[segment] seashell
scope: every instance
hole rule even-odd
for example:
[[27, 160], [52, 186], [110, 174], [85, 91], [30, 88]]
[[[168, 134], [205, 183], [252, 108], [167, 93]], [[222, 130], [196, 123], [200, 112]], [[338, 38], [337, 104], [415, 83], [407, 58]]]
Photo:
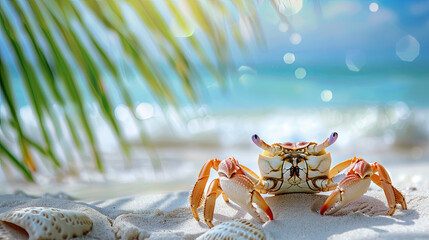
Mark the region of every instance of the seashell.
[[0, 214], [0, 239], [28, 239], [32, 240], [43, 239], [67, 239], [81, 237], [91, 230], [93, 224], [91, 219], [85, 214], [77, 211], [60, 209], [43, 207], [28, 207], [26, 208], [19, 208], [6, 213]]
[[0, 221], [0, 240], [7, 240], [24, 239], [28, 239], [28, 235], [27, 232], [23, 231], [18, 228], [14, 227], [14, 225], [8, 225], [8, 223]]
[[267, 237], [264, 231], [258, 226], [245, 219], [236, 219], [236, 220], [225, 222], [214, 227], [196, 239], [199, 240], [210, 240], [214, 239], [219, 240], [236, 240], [234, 239], [241, 240], [266, 240]]

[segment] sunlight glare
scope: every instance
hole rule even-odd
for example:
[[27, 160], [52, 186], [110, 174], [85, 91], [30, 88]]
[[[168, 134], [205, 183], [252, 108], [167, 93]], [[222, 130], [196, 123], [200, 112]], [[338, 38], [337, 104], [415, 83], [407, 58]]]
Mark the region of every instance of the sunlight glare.
[[303, 5], [303, 0], [276, 0], [278, 7], [278, 9], [279, 11], [287, 16], [291, 16], [297, 14], [302, 9]]
[[116, 107], [114, 112], [117, 119], [122, 122], [124, 121], [128, 121], [128, 120], [132, 119], [131, 113], [129, 111], [128, 107], [122, 104], [121, 104]]
[[306, 73], [307, 74], [305, 69], [301, 67], [300, 67], [296, 69], [295, 72], [295, 77], [298, 79], [302, 79], [306, 77]]
[[288, 24], [283, 22], [281, 23], [280, 23], [278, 27], [279, 29], [279, 31], [283, 32], [287, 32], [289, 28]]
[[286, 64], [290, 64], [294, 63], [295, 59], [295, 55], [292, 53], [289, 52], [287, 53], [283, 56], [283, 59]]
[[240, 75], [239, 80], [242, 84], [247, 84], [256, 79], [258, 74], [257, 75], [257, 71], [252, 68], [248, 66], [243, 66], [245, 65], [238, 67], [238, 71]]
[[149, 103], [143, 103], [145, 102], [141, 103], [136, 107], [136, 115], [139, 119], [143, 120], [151, 118], [154, 114], [154, 110], [153, 106]]
[[327, 102], [331, 101], [333, 96], [332, 91], [328, 90], [323, 90], [321, 93], [321, 98], [323, 102]]
[[413, 61], [419, 56], [420, 46], [419, 42], [412, 36], [410, 35], [406, 35], [399, 40], [396, 45], [396, 55], [402, 60], [407, 62], [411, 62]]
[[294, 33], [292, 34], [291, 34], [290, 38], [290, 42], [295, 45], [299, 45], [297, 44], [301, 43], [302, 39], [301, 35], [298, 33]]
[[366, 65], [366, 56], [362, 51], [358, 50], [351, 50], [346, 53], [346, 57], [345, 61], [347, 66], [350, 71], [359, 72], [362, 68], [362, 67]]
[[379, 5], [377, 3], [373, 2], [369, 5], [369, 10], [372, 12], [377, 12], [379, 9]]

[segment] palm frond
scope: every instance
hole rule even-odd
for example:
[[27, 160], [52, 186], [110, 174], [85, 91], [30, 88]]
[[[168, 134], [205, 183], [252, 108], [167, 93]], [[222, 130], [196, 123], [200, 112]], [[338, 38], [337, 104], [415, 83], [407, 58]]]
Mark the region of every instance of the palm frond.
[[[63, 164], [69, 162], [60, 157], [58, 146], [64, 152], [70, 152], [74, 147], [84, 154], [87, 142], [97, 170], [104, 171], [99, 143], [90, 121], [88, 103], [94, 103], [113, 133], [126, 156], [130, 159], [130, 148], [114, 112], [115, 106], [112, 95], [116, 91], [131, 113], [138, 126], [140, 139], [152, 158], [152, 164], [159, 167], [159, 160], [152, 144], [146, 133], [144, 125], [134, 111], [136, 103], [126, 85], [125, 62], [138, 73], [138, 77], [151, 92], [161, 107], [170, 106], [178, 108], [183, 104], [183, 99], [191, 103], [200, 103], [204, 84], [202, 73], [214, 78], [220, 86], [225, 86], [226, 74], [233, 69], [229, 38], [244, 51], [247, 43], [234, 21], [243, 18], [257, 43], [264, 44], [262, 30], [259, 22], [255, 3], [241, 0], [227, 1], [200, 1], [188, 0], [180, 1], [112, 0], [98, 1], [88, 0], [66, 1], [44, 0], [2, 0], [0, 4], [0, 37], [2, 54], [0, 54], [1, 97], [8, 116], [1, 116], [2, 129], [7, 125], [13, 136], [3, 133], [2, 137], [8, 140], [0, 145], [1, 153], [29, 180], [33, 180], [32, 173], [36, 172], [38, 167], [32, 155], [33, 150], [50, 160], [53, 169], [64, 169]], [[42, 137], [35, 141], [24, 127], [25, 121], [19, 114], [20, 107], [14, 87], [16, 79], [25, 87], [28, 103], [37, 120], [37, 125]], [[170, 28], [171, 21], [184, 30], [194, 27], [203, 34], [180, 37], [175, 36]], [[172, 76], [178, 82], [182, 89], [175, 89], [171, 83]], [[140, 27], [148, 35], [144, 37], [135, 29]], [[20, 149], [19, 153], [9, 147], [16, 143]], [[135, 16], [136, 25], [130, 23], [130, 15]], [[59, 113], [53, 109], [55, 105], [63, 110]], [[123, 54], [119, 61], [115, 52]]]

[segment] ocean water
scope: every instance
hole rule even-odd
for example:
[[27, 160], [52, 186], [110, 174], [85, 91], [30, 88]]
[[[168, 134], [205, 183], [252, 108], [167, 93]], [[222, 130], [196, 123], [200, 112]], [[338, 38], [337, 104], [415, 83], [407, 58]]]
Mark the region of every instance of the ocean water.
[[[358, 72], [353, 72], [346, 68], [346, 64], [339, 64], [335, 66], [311, 65], [304, 65], [305, 75], [303, 79], [298, 79], [295, 72], [296, 66], [291, 67], [286, 65], [258, 66], [242, 66], [238, 68], [238, 79], [232, 79], [232, 90], [224, 95], [217, 95], [212, 97], [211, 106], [216, 109], [238, 108], [243, 109], [304, 108], [314, 108], [384, 106], [390, 105], [396, 102], [404, 102], [408, 107], [425, 108], [429, 107], [429, 100], [427, 93], [429, 86], [429, 70], [422, 66], [409, 66], [401, 64], [384, 65], [364, 68]], [[322, 96], [328, 92], [331, 96]]]
[[[237, 73], [228, 76], [228, 87], [222, 87], [209, 78], [205, 79], [207, 87], [201, 90], [202, 102], [199, 104], [183, 104], [182, 109], [160, 108], [150, 96], [147, 89], [135, 80], [130, 80], [128, 84], [135, 101], [135, 110], [147, 130], [147, 135], [157, 148], [179, 147], [188, 148], [192, 145], [213, 146], [217, 148], [246, 147], [253, 146], [250, 138], [255, 132], [268, 142], [297, 141], [323, 141], [333, 131], [340, 133], [340, 139], [336, 145], [352, 148], [358, 145], [362, 152], [380, 150], [388, 152], [393, 151], [409, 152], [412, 160], [424, 160], [429, 147], [429, 98], [427, 94], [429, 87], [429, 70], [422, 68], [387, 66], [366, 70], [356, 73], [349, 71], [346, 66], [328, 67], [313, 65], [305, 66], [306, 74], [301, 80], [297, 78], [292, 68], [282, 65], [275, 65], [262, 67], [247, 65], [243, 65], [237, 68]], [[118, 158], [123, 158], [117, 140], [112, 131], [100, 114], [100, 111], [86, 94], [86, 107], [91, 113], [89, 117], [100, 147], [107, 154], [117, 153]], [[139, 139], [138, 126], [127, 108], [119, 100], [115, 102], [115, 115], [128, 142], [139, 148], [144, 148]], [[25, 101], [25, 93], [18, 81], [14, 82], [21, 108], [20, 114], [23, 120], [26, 131], [31, 131], [35, 141], [42, 141], [42, 136], [37, 130], [37, 120]], [[53, 106], [60, 116], [66, 110]], [[71, 141], [71, 136], [67, 136], [68, 131], [64, 129], [67, 141]], [[7, 114], [3, 105], [1, 114]]]
[[[333, 132], [338, 132], [339, 138], [332, 148], [333, 165], [355, 156], [389, 165], [429, 163], [429, 98], [427, 94], [429, 87], [429, 70], [418, 64], [398, 63], [387, 65], [368, 64], [357, 72], [351, 71], [344, 62], [336, 65], [304, 64], [297, 73], [297, 66], [285, 64], [260, 64], [251, 61], [245, 64], [236, 63], [236, 71], [225, 76], [228, 85], [221, 86], [205, 74], [200, 94], [201, 103], [193, 104], [183, 100], [181, 109], [162, 108], [156, 103], [147, 87], [136, 79], [129, 79], [126, 83], [135, 102], [135, 110], [146, 130], [146, 134], [152, 142], [159, 156], [161, 168], [156, 170], [139, 136], [139, 128], [128, 109], [115, 94], [115, 87], [107, 82], [115, 107], [114, 112], [131, 150], [131, 159], [127, 158], [121, 150], [116, 137], [109, 126], [101, 116], [100, 111], [89, 95], [82, 96], [90, 113], [89, 118], [105, 161], [106, 173], [101, 175], [96, 170], [86, 142], [83, 154], [72, 148], [68, 154], [73, 158], [72, 167], [66, 158], [67, 153], [57, 149], [61, 161], [66, 168], [59, 178], [58, 173], [47, 167], [41, 167], [36, 177], [41, 186], [53, 181], [84, 184], [105, 182], [134, 184], [139, 181], [144, 185], [152, 182], [168, 182], [170, 186], [192, 184], [194, 176], [205, 161], [212, 158], [235, 157], [257, 171], [257, 156], [259, 149], [251, 142], [251, 136], [256, 133], [268, 143], [303, 141], [321, 142]], [[25, 131], [31, 134], [33, 140], [43, 142], [43, 138], [37, 127], [37, 120], [27, 102], [25, 90], [17, 78], [14, 86]], [[23, 182], [14, 168], [8, 168], [8, 173], [0, 171], [1, 181]], [[18, 146], [6, 136], [7, 125], [2, 123], [1, 138], [14, 151], [19, 152]], [[65, 139], [57, 139], [58, 147], [62, 141], [73, 143], [62, 117]], [[46, 166], [46, 159], [34, 151], [36, 162], [40, 166]], [[54, 105], [54, 109], [61, 117], [66, 110]], [[7, 112], [2, 104], [1, 113], [6, 116]], [[54, 128], [50, 126], [51, 135], [55, 137]], [[172, 84], [178, 81], [172, 77]]]

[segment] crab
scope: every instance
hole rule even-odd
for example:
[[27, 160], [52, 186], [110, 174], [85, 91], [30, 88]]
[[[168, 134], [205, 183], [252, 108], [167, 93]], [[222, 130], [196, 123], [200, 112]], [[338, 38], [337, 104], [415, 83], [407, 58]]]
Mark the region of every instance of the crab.
[[[251, 138], [256, 145], [264, 150], [259, 156], [258, 163], [262, 178], [233, 158], [222, 160], [215, 158], [206, 162], [203, 166], [190, 196], [190, 207], [195, 219], [199, 222], [198, 208], [204, 204], [204, 221], [210, 228], [214, 226], [212, 222], [215, 205], [217, 197], [221, 195], [227, 203], [230, 199], [244, 209], [253, 217], [264, 223], [266, 219], [273, 220], [273, 213], [261, 194], [270, 194], [275, 195], [289, 193], [315, 193], [333, 191], [323, 204], [320, 211], [321, 215], [333, 214], [347, 204], [357, 199], [367, 191], [370, 185], [371, 181], [383, 189], [386, 197], [389, 208], [387, 215], [393, 215], [399, 203], [404, 211], [408, 208], [403, 194], [393, 186], [387, 170], [377, 162], [369, 163], [360, 158], [354, 157], [338, 164], [331, 169], [331, 154], [324, 150], [338, 139], [338, 133], [334, 132], [325, 141], [319, 144], [313, 142], [281, 143], [267, 144], [255, 134]], [[203, 194], [212, 169], [217, 170], [219, 177], [212, 180], [205, 195]], [[266, 217], [261, 216], [254, 204], [265, 213]]]

